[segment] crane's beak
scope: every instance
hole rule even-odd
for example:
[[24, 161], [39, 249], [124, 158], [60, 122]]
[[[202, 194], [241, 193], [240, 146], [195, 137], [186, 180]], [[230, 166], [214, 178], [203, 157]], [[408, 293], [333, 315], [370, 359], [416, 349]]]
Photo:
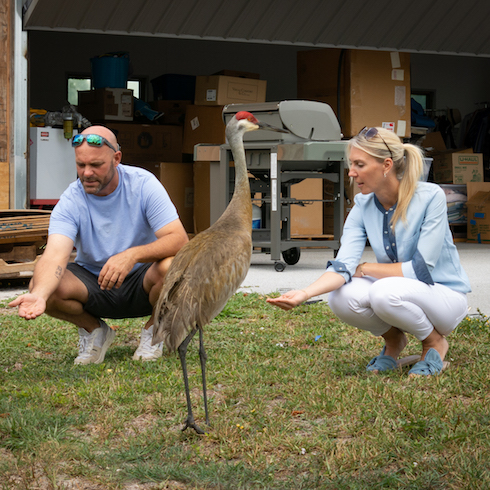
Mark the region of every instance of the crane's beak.
[[258, 121], [260, 122], [258, 124], [259, 128], [257, 129], [261, 130], [265, 130], [283, 133], [289, 133], [291, 132], [285, 129], [276, 127], [263, 122]]

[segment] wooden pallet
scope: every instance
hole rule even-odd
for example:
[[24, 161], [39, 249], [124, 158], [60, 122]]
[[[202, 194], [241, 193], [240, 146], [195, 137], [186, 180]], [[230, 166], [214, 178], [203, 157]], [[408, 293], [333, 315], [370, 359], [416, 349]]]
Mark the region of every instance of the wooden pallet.
[[0, 280], [6, 279], [25, 278], [32, 277], [33, 272], [36, 264], [41, 256], [42, 255], [38, 255], [35, 260], [29, 262], [9, 263], [6, 262], [2, 259], [0, 259]]
[[41, 255], [47, 240], [50, 214], [50, 211], [40, 210], [6, 210], [0, 212], [0, 279], [9, 279], [27, 277], [32, 276], [34, 268]]

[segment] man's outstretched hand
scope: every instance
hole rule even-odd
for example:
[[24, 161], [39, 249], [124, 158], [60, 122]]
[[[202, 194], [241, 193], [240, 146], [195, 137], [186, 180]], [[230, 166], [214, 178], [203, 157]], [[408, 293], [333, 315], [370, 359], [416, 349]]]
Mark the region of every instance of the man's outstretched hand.
[[36, 318], [44, 313], [46, 309], [46, 301], [42, 297], [29, 293], [20, 296], [8, 304], [9, 307], [19, 307], [18, 314], [19, 312], [19, 316], [28, 320]]

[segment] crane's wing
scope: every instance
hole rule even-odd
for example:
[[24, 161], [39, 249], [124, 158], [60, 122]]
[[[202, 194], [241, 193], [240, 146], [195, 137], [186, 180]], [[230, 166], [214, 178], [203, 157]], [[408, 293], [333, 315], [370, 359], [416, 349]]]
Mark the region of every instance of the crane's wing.
[[155, 309], [155, 318], [153, 344], [163, 341], [172, 353], [196, 326], [203, 327], [213, 319], [223, 308], [230, 297], [242, 283], [249, 269], [252, 249], [251, 231], [234, 229], [232, 233], [224, 227], [221, 229], [209, 229], [196, 236], [183, 247], [175, 257], [169, 269]]

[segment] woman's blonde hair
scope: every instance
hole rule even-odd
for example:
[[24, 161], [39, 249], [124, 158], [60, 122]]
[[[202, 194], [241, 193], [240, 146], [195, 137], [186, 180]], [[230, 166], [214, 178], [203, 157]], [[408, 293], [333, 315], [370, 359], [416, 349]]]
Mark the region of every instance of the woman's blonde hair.
[[424, 169], [424, 154], [421, 148], [409, 143], [403, 143], [399, 137], [393, 132], [382, 128], [366, 128], [356, 136], [349, 140], [347, 148], [347, 155], [348, 157], [353, 147], [360, 149], [376, 159], [382, 164], [386, 158], [391, 158], [393, 162], [393, 168], [397, 178], [400, 182], [398, 193], [397, 206], [392, 218], [391, 224], [393, 228], [400, 218], [405, 222], [407, 209], [413, 196]]

